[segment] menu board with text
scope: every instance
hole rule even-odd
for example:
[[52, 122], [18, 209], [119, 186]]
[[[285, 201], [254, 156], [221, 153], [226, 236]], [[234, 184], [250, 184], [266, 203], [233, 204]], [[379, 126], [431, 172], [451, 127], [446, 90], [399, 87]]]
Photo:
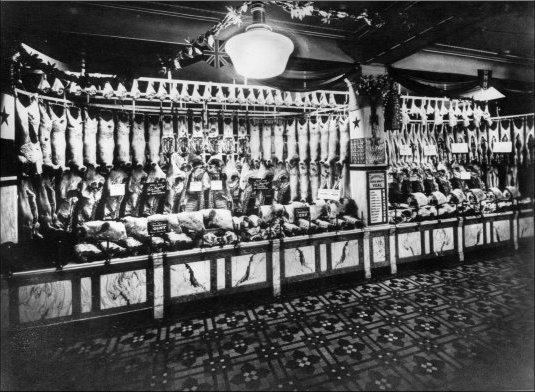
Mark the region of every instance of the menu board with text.
[[368, 210], [369, 214], [368, 219], [368, 224], [382, 224], [387, 223], [387, 211], [386, 188], [386, 172], [368, 172], [367, 176], [368, 188]]

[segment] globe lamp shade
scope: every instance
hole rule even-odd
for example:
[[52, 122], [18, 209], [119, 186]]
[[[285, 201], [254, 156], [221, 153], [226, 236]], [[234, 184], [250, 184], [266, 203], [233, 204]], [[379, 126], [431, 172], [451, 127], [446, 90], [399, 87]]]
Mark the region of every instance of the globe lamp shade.
[[250, 25], [245, 33], [239, 34], [232, 37], [226, 42], [225, 49], [233, 63], [237, 73], [247, 78], [254, 79], [262, 79], [271, 78], [279, 75], [284, 72], [290, 55], [294, 49], [293, 42], [287, 37], [277, 33], [272, 32], [269, 26], [262, 24]]

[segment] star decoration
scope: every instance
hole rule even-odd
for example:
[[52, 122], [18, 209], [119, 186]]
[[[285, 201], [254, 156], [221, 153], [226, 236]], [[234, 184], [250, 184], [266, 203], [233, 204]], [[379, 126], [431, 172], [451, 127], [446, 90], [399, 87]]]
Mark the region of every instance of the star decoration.
[[2, 125], [5, 121], [6, 125], [9, 125], [8, 120], [8, 118], [10, 114], [5, 111], [5, 106], [2, 110], [1, 114], [0, 112], [1, 123]]
[[353, 122], [354, 126], [357, 128], [359, 128], [360, 120], [361, 119], [356, 118]]

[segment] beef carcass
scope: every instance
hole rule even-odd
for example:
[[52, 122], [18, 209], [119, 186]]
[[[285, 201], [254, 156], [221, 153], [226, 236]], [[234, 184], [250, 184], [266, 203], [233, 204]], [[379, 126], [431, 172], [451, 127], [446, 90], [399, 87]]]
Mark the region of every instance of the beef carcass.
[[35, 121], [34, 117], [39, 110], [35, 101], [31, 105], [32, 116], [32, 121], [29, 121], [29, 108], [24, 107], [17, 98], [16, 101], [16, 105], [17, 121], [19, 125], [18, 130], [20, 131], [18, 138], [20, 145], [18, 156], [19, 162], [22, 164], [23, 170], [26, 174], [42, 174], [43, 156], [40, 145], [37, 141], [36, 132], [38, 127], [35, 126], [39, 123], [39, 120]]
[[126, 184], [128, 177], [124, 170], [117, 168], [111, 170], [106, 180], [106, 193], [104, 203], [104, 214], [103, 219], [106, 220], [112, 219], [113, 220], [117, 219], [120, 215], [120, 208], [126, 192]]
[[44, 103], [40, 103], [39, 106], [40, 117], [39, 132], [39, 140], [43, 157], [43, 166], [48, 167], [55, 169], [57, 168], [52, 161], [51, 135], [52, 125], [52, 121], [49, 115], [49, 112], [47, 107]]
[[331, 123], [331, 119], [329, 118], [324, 122], [320, 117], [319, 121], [320, 135], [320, 145], [321, 159], [324, 163], [328, 161], [329, 151], [329, 128]]
[[227, 198], [231, 203], [233, 212], [239, 204], [240, 187], [239, 186], [240, 173], [238, 172], [235, 161], [232, 154], [226, 163], [223, 173], [225, 176], [225, 188], [227, 192]]
[[118, 164], [123, 165], [128, 168], [132, 165], [131, 159], [130, 146], [130, 138], [131, 128], [129, 115], [125, 113], [119, 113], [117, 116], [117, 129], [116, 154], [117, 152], [116, 160]]
[[218, 154], [210, 158], [208, 162], [208, 166], [206, 171], [209, 179], [209, 186], [208, 208], [229, 208], [228, 194], [224, 188], [223, 165], [222, 155]]
[[79, 175], [72, 171], [67, 171], [62, 173], [59, 185], [58, 200], [56, 215], [57, 217], [56, 222], [56, 226], [67, 232], [72, 232], [75, 216], [75, 207], [77, 204], [80, 197], [81, 186], [82, 179]]
[[239, 208], [238, 209], [240, 213], [246, 213], [249, 209], [250, 204], [253, 199], [253, 190], [251, 182], [251, 178], [255, 178], [258, 170], [253, 162], [244, 161], [242, 165], [242, 170], [240, 174], [240, 189], [241, 191]]
[[320, 126], [318, 121], [315, 122], [309, 121], [310, 141], [310, 158], [311, 162], [314, 162], [320, 160]]
[[[114, 123], [113, 118], [111, 112], [107, 111], [99, 113], [99, 128], [97, 144], [98, 144], [98, 155], [100, 163], [109, 171], [113, 166], [113, 154], [115, 145], [114, 136]], [[103, 115], [109, 116], [109, 120], [104, 119]]]
[[261, 144], [260, 125], [258, 120], [254, 119], [250, 121], [250, 143], [251, 159], [254, 161], [259, 161], [261, 158], [260, 147], [261, 149]]
[[321, 166], [320, 168], [321, 163], [315, 162], [311, 162], [310, 165], [310, 182], [311, 200], [314, 201], [317, 199], [317, 196], [320, 185], [320, 176]]
[[39, 218], [38, 214], [37, 197], [33, 186], [29, 178], [22, 177], [18, 186], [18, 198], [20, 223], [23, 233], [29, 238], [40, 236], [38, 233], [39, 227], [38, 218]]
[[64, 108], [63, 114], [60, 118], [56, 115], [53, 109], [51, 110], [52, 128], [51, 132], [52, 162], [55, 166], [60, 168], [62, 170], [66, 170], [66, 160], [65, 156], [66, 152], [66, 132], [67, 124], [65, 112], [68, 108]]
[[299, 185], [300, 197], [300, 201], [305, 202], [307, 202], [309, 197], [310, 183], [308, 166], [305, 162], [300, 162], [299, 165], [299, 173], [300, 178]]
[[296, 201], [299, 197], [299, 173], [298, 164], [295, 162], [291, 162], [287, 164], [287, 169], [289, 173], [290, 181], [289, 179], [290, 185], [290, 197], [291, 201]]
[[273, 123], [266, 121], [262, 125], [262, 154], [263, 160], [267, 162], [267, 161], [271, 162], [272, 156], [272, 133]]
[[301, 163], [305, 163], [308, 159], [308, 147], [309, 143], [308, 134], [308, 124], [309, 122], [307, 118], [302, 125], [298, 119], [297, 124], [298, 145], [299, 161]]
[[297, 146], [297, 119], [291, 119], [286, 124], [286, 136], [287, 156], [286, 161], [288, 162], [299, 159], [299, 156]]
[[350, 155], [349, 147], [350, 134], [349, 121], [349, 117], [345, 117], [344, 119], [340, 120], [339, 124], [340, 134], [340, 158], [338, 162], [341, 164], [349, 164], [348, 159]]
[[[143, 208], [142, 215], [147, 216], [152, 215], [158, 212], [160, 201], [164, 195], [160, 194], [151, 195], [146, 193]], [[165, 174], [157, 163], [152, 163], [152, 167], [148, 175], [146, 182], [147, 185], [153, 183], [161, 182], [165, 182], [166, 176]]]
[[67, 138], [68, 164], [73, 166], [82, 173], [85, 172], [86, 168], [83, 163], [84, 161], [83, 151], [84, 143], [82, 117], [79, 109], [76, 118], [72, 115], [70, 110], [67, 107], [66, 111], [67, 119]]
[[184, 184], [186, 179], [186, 173], [181, 170], [183, 160], [177, 152], [170, 155], [170, 164], [167, 173], [167, 190], [163, 210], [164, 214], [170, 214], [178, 211], [179, 203], [184, 188]]
[[148, 143], [149, 159], [149, 163], [154, 167], [158, 166], [160, 159], [161, 130], [160, 120], [160, 116], [149, 116], [148, 121]]
[[139, 168], [144, 166], [146, 161], [146, 149], [145, 126], [144, 127], [145, 120], [143, 114], [139, 114], [134, 117], [133, 124], [132, 147], [133, 157], [133, 161], [134, 165]]
[[282, 163], [284, 158], [284, 126], [283, 122], [279, 120], [275, 123], [273, 127], [274, 135], [274, 154], [276, 159], [278, 163]]
[[82, 181], [80, 196], [80, 201], [78, 209], [78, 223], [88, 222], [96, 219], [97, 209], [101, 199], [102, 199], [102, 193], [104, 189], [105, 179], [104, 177], [97, 173], [95, 167], [89, 166]]
[[329, 150], [327, 161], [331, 163], [336, 161], [338, 157], [338, 151], [340, 139], [339, 134], [338, 121], [333, 117], [331, 117], [329, 125], [329, 141], [328, 152]]
[[92, 117], [87, 109], [84, 109], [83, 146], [84, 161], [85, 165], [95, 168], [97, 167], [97, 143], [98, 121], [97, 117]]

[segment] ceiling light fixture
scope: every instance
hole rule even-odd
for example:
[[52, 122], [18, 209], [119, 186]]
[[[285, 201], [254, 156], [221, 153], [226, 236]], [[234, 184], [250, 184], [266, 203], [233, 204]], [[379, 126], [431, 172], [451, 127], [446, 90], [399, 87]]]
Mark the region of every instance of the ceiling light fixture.
[[265, 11], [263, 2], [259, 1], [255, 1], [252, 5], [251, 9], [253, 18], [253, 23], [246, 28], [246, 32], [233, 36], [226, 42], [225, 49], [232, 61], [237, 73], [247, 78], [256, 79], [264, 79], [277, 76], [284, 72], [290, 55], [294, 49], [293, 42], [286, 36], [273, 32], [271, 27], [265, 23]]

